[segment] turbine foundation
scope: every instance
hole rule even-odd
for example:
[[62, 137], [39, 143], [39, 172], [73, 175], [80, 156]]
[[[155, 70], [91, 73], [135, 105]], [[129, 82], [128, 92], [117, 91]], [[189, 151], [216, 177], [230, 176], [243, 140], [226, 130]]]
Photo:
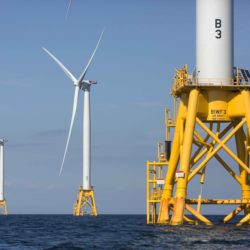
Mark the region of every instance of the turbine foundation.
[[[165, 159], [161, 163], [161, 158], [156, 162], [147, 162], [147, 195], [147, 202], [148, 206], [147, 213], [147, 222], [152, 223], [176, 225], [180, 225], [186, 222], [190, 224], [197, 224], [201, 222], [207, 225], [214, 224], [202, 212], [203, 205], [234, 205], [235, 209], [224, 217], [223, 222], [226, 223], [230, 221], [240, 213], [243, 213], [243, 218], [238, 220], [237, 225], [250, 224], [250, 166], [249, 162], [250, 148], [250, 82], [246, 82], [238, 70], [232, 81], [234, 84], [220, 86], [208, 85], [206, 86], [198, 84], [189, 78], [187, 72], [187, 66], [184, 66], [181, 70], [177, 70], [172, 91], [172, 95], [179, 99], [179, 110], [177, 118], [173, 123], [175, 126], [172, 148], [169, 160]], [[211, 160], [216, 161], [219, 167], [225, 170], [238, 186], [238, 191], [242, 194], [237, 198], [233, 197], [224, 199], [210, 198], [204, 198], [203, 190], [207, 169], [214, 171], [214, 175], [218, 175], [213, 161], [211, 165]], [[190, 185], [198, 180], [200, 184], [200, 191], [197, 198], [189, 198]], [[162, 165], [168, 166], [164, 181], [160, 182], [159, 178], [155, 177]], [[235, 186], [228, 187], [222, 175], [220, 181], [220, 189], [226, 189], [230, 188], [236, 192]], [[209, 184], [209, 178], [207, 178], [205, 183]]]
[[94, 189], [84, 190], [81, 185], [80, 187], [77, 201], [74, 205], [73, 214], [75, 216], [85, 216], [83, 215], [97, 216], [97, 212], [94, 195]]
[[0, 200], [0, 210], [1, 210], [3, 215], [8, 215], [7, 207], [6, 202], [6, 200]]

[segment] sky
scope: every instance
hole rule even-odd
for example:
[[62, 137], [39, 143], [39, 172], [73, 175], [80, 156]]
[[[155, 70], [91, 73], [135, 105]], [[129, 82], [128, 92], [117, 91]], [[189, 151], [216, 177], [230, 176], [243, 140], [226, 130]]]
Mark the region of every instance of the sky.
[[[105, 26], [105, 31], [101, 44], [86, 77], [91, 80], [98, 80], [98, 84], [91, 88], [92, 130], [92, 184], [94, 188], [98, 212], [102, 214], [144, 214], [146, 206], [146, 169], [145, 164], [147, 160], [155, 160], [157, 155], [157, 143], [164, 140], [164, 110], [166, 105], [172, 107], [172, 99], [169, 94], [175, 69], [187, 63], [191, 73], [195, 66], [195, 0], [73, 0], [68, 19], [65, 18], [68, 0], [0, 0], [0, 118], [0, 136], [8, 140], [5, 146], [5, 196], [10, 214], [70, 214], [82, 181], [82, 94], [63, 172], [59, 178], [59, 170], [63, 155], [71, 115], [74, 89], [72, 83], [42, 49], [43, 45], [63, 62], [75, 76], [79, 77], [91, 54], [102, 30]], [[250, 53], [250, 22], [249, 18], [250, 2], [246, 0], [235, 1], [235, 65], [250, 69], [249, 57]], [[212, 170], [208, 173], [212, 178], [212, 184], [205, 188], [205, 194], [209, 197], [225, 198], [239, 195], [239, 191], [221, 188], [221, 176], [226, 186], [235, 187], [233, 181], [223, 170], [216, 172]], [[190, 188], [189, 196], [197, 197], [199, 185], [195, 185]], [[210, 208], [209, 212], [221, 212], [216, 208]]]

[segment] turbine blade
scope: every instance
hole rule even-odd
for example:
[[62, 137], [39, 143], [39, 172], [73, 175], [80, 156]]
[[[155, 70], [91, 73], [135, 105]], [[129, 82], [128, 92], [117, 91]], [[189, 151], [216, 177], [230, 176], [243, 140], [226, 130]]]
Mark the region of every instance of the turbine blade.
[[94, 56], [97, 50], [103, 35], [104, 31], [104, 29], [103, 29], [98, 41], [96, 46], [88, 62], [86, 67], [85, 68], [83, 72], [78, 80], [79, 83], [81, 83], [85, 76], [88, 70], [88, 69], [92, 62]]
[[72, 2], [72, 0], [69, 0], [69, 1], [66, 13], [65, 18], [67, 21], [68, 17], [70, 10]]
[[73, 105], [72, 115], [71, 119], [70, 126], [67, 139], [66, 145], [64, 153], [62, 162], [59, 175], [60, 176], [62, 172], [64, 164], [65, 159], [67, 152], [70, 139], [73, 126], [76, 112], [77, 108], [79, 92], [79, 86], [75, 86], [74, 100]]
[[57, 63], [68, 77], [73, 81], [76, 82], [77, 80], [73, 75], [60, 61], [49, 51], [45, 48], [43, 46], [43, 50]]

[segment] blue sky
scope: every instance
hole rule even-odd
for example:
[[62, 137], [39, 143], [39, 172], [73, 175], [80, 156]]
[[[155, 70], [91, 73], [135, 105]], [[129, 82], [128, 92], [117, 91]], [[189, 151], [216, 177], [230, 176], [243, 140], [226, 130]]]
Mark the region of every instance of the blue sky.
[[[40, 47], [44, 46], [54, 53], [77, 77], [81, 73], [95, 45], [103, 27], [107, 27], [103, 39], [87, 77], [99, 83], [91, 89], [92, 115], [92, 183], [95, 189], [98, 213], [145, 213], [145, 161], [156, 159], [156, 143], [164, 139], [164, 107], [172, 105], [169, 93], [175, 68], [187, 63], [191, 72], [195, 65], [195, 0], [178, 0], [174, 1], [166, 0], [73, 0], [69, 17], [65, 22], [67, 0], [35, 0], [0, 0], [0, 89], [0, 135], [9, 140], [5, 148], [6, 178], [5, 193], [10, 213], [71, 213], [82, 178], [82, 97], [80, 103], [69, 149], [62, 176], [58, 176], [66, 139], [71, 114], [74, 89], [72, 83]], [[240, 0], [235, 3], [235, 65], [250, 68], [249, 58], [250, 24], [249, 16], [250, 4], [248, 0]], [[214, 176], [214, 183], [207, 195], [213, 195], [219, 187], [221, 181]], [[237, 191], [220, 190], [218, 195], [223, 197], [238, 195]], [[197, 186], [190, 188], [190, 195], [197, 196]], [[225, 183], [232, 184], [231, 178], [225, 175]]]

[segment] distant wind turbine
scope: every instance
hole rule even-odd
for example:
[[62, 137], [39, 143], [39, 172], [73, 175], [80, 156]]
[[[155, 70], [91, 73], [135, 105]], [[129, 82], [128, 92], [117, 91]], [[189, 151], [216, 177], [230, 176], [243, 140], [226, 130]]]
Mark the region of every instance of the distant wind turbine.
[[[83, 120], [83, 190], [87, 191], [92, 190], [90, 175], [91, 165], [91, 134], [90, 105], [90, 88], [92, 84], [96, 84], [96, 81], [86, 80], [85, 77], [100, 43], [104, 32], [104, 29], [101, 34], [94, 50], [84, 70], [78, 79], [50, 52], [45, 48], [43, 48], [47, 53], [61, 68], [68, 77], [73, 81], [75, 90], [74, 95], [72, 115], [65, 149], [61, 166], [59, 175], [61, 175], [63, 168], [67, 152], [75, 117], [78, 104], [79, 91], [83, 89], [84, 95]], [[94, 212], [93, 215], [97, 215]], [[80, 198], [80, 193], [79, 196]]]
[[3, 211], [3, 214], [6, 215], [8, 214], [7, 210], [6, 199], [5, 201], [4, 190], [4, 144], [8, 141], [4, 139], [0, 139], [0, 207]]

